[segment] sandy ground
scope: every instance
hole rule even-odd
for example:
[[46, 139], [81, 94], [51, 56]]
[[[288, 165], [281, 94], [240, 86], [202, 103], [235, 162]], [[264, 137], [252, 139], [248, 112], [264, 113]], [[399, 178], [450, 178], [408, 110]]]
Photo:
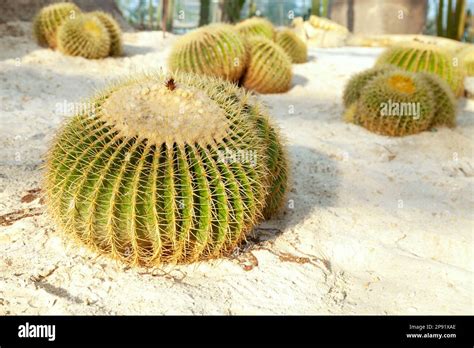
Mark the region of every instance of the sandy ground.
[[293, 88], [286, 94], [260, 96], [286, 135], [292, 163], [292, 187], [287, 208], [281, 218], [263, 223], [244, 247], [231, 258], [173, 268], [131, 269], [64, 240], [48, 221], [40, 196], [41, 157], [65, 115], [57, 110], [57, 104], [78, 102], [117, 76], [161, 67], [175, 38], [170, 35], [164, 41], [159, 31], [125, 34], [125, 58], [94, 61], [69, 57], [38, 47], [30, 39], [29, 23], [11, 23], [0, 27], [0, 154], [0, 314], [368, 314], [473, 314], [473, 174], [474, 100], [460, 99], [457, 128], [442, 128], [403, 138], [392, 138], [375, 135], [358, 126], [342, 123], [341, 97], [343, 86], [352, 73], [371, 67], [381, 48], [343, 48], [311, 50], [309, 63], [294, 66]]

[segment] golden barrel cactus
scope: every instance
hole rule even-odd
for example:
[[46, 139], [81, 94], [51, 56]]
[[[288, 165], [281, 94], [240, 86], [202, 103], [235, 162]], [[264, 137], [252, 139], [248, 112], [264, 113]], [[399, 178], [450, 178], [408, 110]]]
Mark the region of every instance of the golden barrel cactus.
[[244, 71], [247, 61], [247, 57], [244, 42], [232, 26], [225, 24], [214, 24], [205, 26], [191, 32], [178, 39], [173, 47], [168, 60], [168, 66], [171, 71], [178, 71], [219, 77], [231, 81], [238, 81], [241, 77]]
[[282, 93], [287, 91], [291, 88], [292, 72], [291, 60], [284, 50], [275, 43], [263, 37], [256, 36], [248, 39], [247, 41], [249, 56], [249, 60], [245, 74], [242, 79], [242, 83], [245, 88], [264, 94], [269, 93]]
[[80, 113], [69, 120], [58, 134], [48, 154], [45, 181], [48, 208], [52, 217], [62, 231], [100, 253], [133, 265], [153, 266], [162, 263], [185, 263], [212, 258], [231, 253], [262, 218], [266, 211], [274, 214], [276, 205], [280, 205], [286, 186], [287, 163], [278, 134], [265, 112], [251, 96], [235, 85], [220, 79], [191, 74], [175, 73], [171, 75], [155, 74], [135, 77], [117, 84], [105, 90], [93, 99], [94, 111], [88, 114]]

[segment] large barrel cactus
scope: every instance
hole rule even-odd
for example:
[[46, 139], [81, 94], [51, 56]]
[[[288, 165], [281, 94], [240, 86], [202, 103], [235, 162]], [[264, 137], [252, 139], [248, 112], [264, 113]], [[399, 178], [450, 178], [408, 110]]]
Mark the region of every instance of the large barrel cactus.
[[240, 34], [244, 37], [248, 38], [254, 36], [259, 36], [264, 37], [268, 39], [273, 39], [274, 35], [274, 29], [272, 23], [266, 19], [257, 17], [252, 17], [241, 22], [236, 25], [236, 28]]
[[119, 83], [101, 93], [93, 101], [94, 113], [75, 115], [58, 134], [48, 154], [45, 188], [49, 210], [61, 229], [99, 252], [119, 259], [127, 263], [151, 266], [161, 263], [184, 263], [216, 257], [231, 252], [265, 215], [271, 215], [282, 202], [286, 186], [287, 167], [286, 158], [277, 132], [260, 106], [243, 90], [224, 80], [196, 75], [174, 73], [166, 76], [161, 74], [143, 76]]
[[109, 55], [114, 56], [121, 56], [123, 51], [122, 36], [122, 32], [119, 25], [115, 19], [110, 15], [102, 11], [94, 11], [89, 14], [96, 16], [102, 23], [106, 28], [109, 34], [110, 40], [110, 46]]
[[168, 66], [171, 71], [178, 71], [219, 77], [231, 81], [238, 81], [243, 74], [246, 64], [246, 54], [244, 42], [232, 26], [225, 24], [212, 24], [198, 29], [187, 34], [180, 38], [174, 46], [168, 60]]
[[58, 29], [58, 50], [65, 54], [73, 56], [81, 56], [90, 59], [95, 59], [107, 57], [110, 51], [110, 37], [107, 29], [100, 19], [91, 14], [82, 14], [73, 19], [68, 20]]
[[306, 43], [297, 36], [291, 29], [285, 29], [276, 33], [275, 42], [281, 46], [291, 59], [293, 63], [303, 63], [307, 62], [308, 50]]
[[275, 43], [263, 37], [254, 36], [247, 40], [249, 59], [246, 72], [242, 79], [242, 83], [245, 88], [256, 91], [260, 93], [279, 93], [286, 92], [291, 87], [292, 71], [291, 60], [282, 48]]
[[82, 12], [75, 4], [71, 3], [62, 2], [49, 5], [41, 9], [34, 19], [33, 24], [33, 33], [39, 45], [54, 48], [57, 46], [56, 36], [58, 28], [68, 19], [73, 19]]
[[461, 61], [457, 59], [448, 51], [435, 45], [423, 43], [412, 43], [408, 44], [403, 44], [388, 48], [377, 60], [376, 65], [387, 64], [393, 65], [405, 70], [415, 72], [423, 72], [434, 73], [447, 82], [456, 96], [461, 96], [464, 90], [463, 83], [465, 73]]

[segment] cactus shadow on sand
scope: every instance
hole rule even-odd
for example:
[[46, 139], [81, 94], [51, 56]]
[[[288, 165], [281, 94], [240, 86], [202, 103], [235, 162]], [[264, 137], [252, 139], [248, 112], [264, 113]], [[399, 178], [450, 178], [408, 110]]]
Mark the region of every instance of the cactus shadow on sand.
[[293, 76], [291, 87], [292, 88], [296, 86], [306, 86], [309, 80], [304, 76], [299, 74], [294, 73]]
[[144, 55], [156, 51], [152, 48], [154, 47], [146, 46], [140, 46], [128, 44], [124, 44], [123, 47], [123, 53], [122, 57], [129, 57], [139, 55]]
[[[336, 206], [338, 202], [337, 195], [338, 188], [340, 185], [340, 177], [338, 163], [325, 154], [308, 147], [297, 145], [288, 145], [287, 150], [288, 150], [290, 165], [290, 173], [289, 190], [285, 201], [285, 205], [280, 214], [270, 219], [265, 221], [255, 228], [252, 241], [257, 244], [261, 242], [275, 239], [280, 235], [290, 231], [295, 227], [303, 223], [312, 216], [317, 215], [320, 210]], [[317, 233], [317, 225], [314, 225], [315, 233]]]

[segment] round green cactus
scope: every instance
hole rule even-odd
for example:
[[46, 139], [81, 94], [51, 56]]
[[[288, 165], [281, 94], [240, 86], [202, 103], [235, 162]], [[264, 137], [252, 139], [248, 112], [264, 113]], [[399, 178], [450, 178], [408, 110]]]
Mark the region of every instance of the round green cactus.
[[274, 37], [274, 28], [271, 22], [263, 18], [256, 17], [252, 17], [241, 22], [236, 25], [236, 28], [240, 35], [247, 38], [254, 36], [261, 36], [272, 40]]
[[435, 109], [433, 95], [430, 89], [430, 85], [426, 83], [424, 78], [415, 74], [408, 72], [395, 70], [380, 75], [372, 79], [363, 89], [360, 97], [356, 105], [356, 109], [352, 117], [354, 122], [373, 132], [384, 135], [397, 136], [403, 136], [418, 133], [425, 130], [431, 125]]
[[71, 3], [62, 2], [60, 3], [56, 3], [42, 8], [36, 16], [33, 23], [33, 33], [39, 45], [47, 47], [56, 48], [57, 44], [57, 40], [56, 37], [58, 29], [66, 20], [73, 19], [81, 13], [80, 9], [75, 4]]
[[97, 59], [106, 57], [109, 55], [110, 47], [110, 37], [106, 27], [102, 23], [96, 16], [89, 14], [83, 14], [67, 21], [60, 27], [57, 34], [58, 36], [58, 50], [65, 54], [73, 56], [80, 56], [91, 59]]
[[358, 100], [361, 94], [362, 89], [374, 78], [391, 70], [395, 69], [395, 67], [388, 65], [384, 65], [369, 69], [361, 72], [352, 76], [346, 85], [344, 90], [343, 97], [343, 102], [345, 107], [347, 108]]
[[113, 86], [93, 99], [94, 113], [75, 115], [58, 134], [48, 154], [45, 182], [45, 190], [50, 213], [61, 229], [68, 235], [76, 238], [100, 253], [108, 255], [130, 264], [151, 266], [162, 263], [184, 263], [216, 257], [230, 253], [262, 218], [268, 202], [279, 199], [275, 191], [283, 191], [286, 184], [270, 162], [286, 160], [273, 149], [281, 147], [277, 133], [262, 110], [251, 96], [235, 85], [221, 79], [191, 74], [176, 73], [167, 76], [161, 74], [136, 77]]
[[456, 96], [461, 96], [463, 92], [464, 71], [461, 62], [455, 59], [451, 53], [435, 45], [423, 43], [411, 43], [392, 47], [387, 49], [377, 60], [376, 65], [385, 64], [390, 64], [408, 71], [417, 72], [423, 72], [434, 73], [446, 81], [450, 86]]
[[123, 51], [122, 34], [120, 27], [116, 20], [112, 16], [107, 13], [100, 11], [94, 11], [89, 14], [96, 16], [102, 23], [106, 28], [109, 34], [110, 38], [110, 48], [109, 55], [114, 56], [121, 56]]
[[455, 56], [459, 57], [462, 63], [465, 70], [467, 76], [471, 77], [474, 76], [474, 45], [470, 44], [470, 45], [463, 46], [458, 52]]
[[306, 43], [297, 36], [291, 29], [286, 29], [281, 31], [277, 32], [275, 40], [277, 44], [281, 46], [291, 59], [293, 63], [303, 63], [307, 62], [308, 50]]
[[452, 91], [447, 83], [436, 75], [427, 73], [421, 73], [420, 76], [429, 86], [434, 98], [435, 109], [432, 121], [430, 126], [440, 126], [444, 125], [450, 127], [454, 127], [456, 123], [456, 117], [457, 101]]
[[185, 35], [178, 40], [174, 46], [168, 60], [168, 66], [171, 71], [179, 71], [219, 77], [231, 81], [238, 81], [241, 77], [245, 69], [247, 57], [244, 42], [232, 26], [225, 24], [213, 24], [200, 28]]
[[275, 43], [263, 37], [254, 36], [247, 40], [249, 57], [249, 61], [247, 65], [247, 69], [242, 79], [242, 83], [245, 88], [264, 94], [267, 93], [279, 93], [286, 92], [291, 87], [292, 71], [291, 60], [284, 50]]

